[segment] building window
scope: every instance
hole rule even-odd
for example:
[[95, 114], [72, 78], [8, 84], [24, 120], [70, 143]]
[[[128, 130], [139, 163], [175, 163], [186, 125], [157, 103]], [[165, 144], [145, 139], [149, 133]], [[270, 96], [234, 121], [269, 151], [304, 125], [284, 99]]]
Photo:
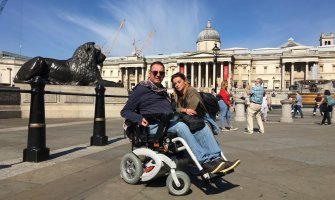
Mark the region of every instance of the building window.
[[335, 65], [332, 66], [332, 71], [335, 72]]
[[105, 77], [105, 70], [102, 71], [102, 76]]
[[263, 85], [264, 89], [267, 89], [268, 87], [268, 81], [266, 79], [264, 82], [263, 80]]
[[242, 84], [243, 88], [246, 88], [247, 83], [246, 85], [246, 83], [248, 82], [244, 81], [242, 82], [243, 86]]
[[234, 81], [234, 88], [238, 88], [236, 87], [238, 86], [236, 81]]
[[290, 81], [286, 81], [285, 84], [285, 88], [289, 88], [290, 84]]
[[264, 66], [264, 74], [268, 73], [267, 72], [267, 66]]
[[280, 74], [280, 70], [279, 66], [276, 66], [276, 73], [279, 74]]
[[320, 65], [319, 68], [319, 72], [323, 72], [323, 65]]
[[244, 65], [243, 69], [243, 73], [247, 73], [246, 67]]
[[110, 76], [113, 76], [113, 70], [110, 70]]

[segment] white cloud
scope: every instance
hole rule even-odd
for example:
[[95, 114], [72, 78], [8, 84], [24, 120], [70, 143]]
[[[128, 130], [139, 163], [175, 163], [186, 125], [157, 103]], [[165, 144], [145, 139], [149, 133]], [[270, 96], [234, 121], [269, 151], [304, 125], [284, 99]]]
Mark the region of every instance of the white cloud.
[[157, 0], [155, 1], [121, 1], [114, 3], [106, 1], [100, 6], [101, 10], [109, 13], [110, 17], [106, 17], [102, 20], [90, 19], [84, 16], [74, 15], [67, 13], [63, 15], [63, 19], [80, 26], [103, 38], [102, 41], [106, 41], [110, 45], [122, 19], [126, 19], [123, 29], [120, 31], [114, 47], [112, 51], [112, 55], [130, 55], [133, 50], [132, 43], [135, 38], [138, 48], [142, 46], [146, 38], [150, 31], [154, 31], [153, 36], [147, 44], [144, 53], [145, 55], [161, 53], [172, 53], [195, 49], [195, 45], [198, 27], [199, 7], [196, 1], [165, 1]]

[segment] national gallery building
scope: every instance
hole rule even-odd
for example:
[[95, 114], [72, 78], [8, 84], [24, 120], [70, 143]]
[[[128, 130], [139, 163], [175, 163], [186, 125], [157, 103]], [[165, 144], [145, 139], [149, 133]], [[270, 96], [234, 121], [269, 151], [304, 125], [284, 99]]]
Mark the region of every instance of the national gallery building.
[[[101, 72], [103, 79], [123, 83], [125, 88], [130, 90], [139, 82], [146, 79], [150, 64], [155, 61], [159, 61], [163, 62], [166, 68], [166, 76], [163, 82], [164, 86], [171, 88], [170, 78], [173, 73], [179, 72], [184, 73], [187, 77], [190, 84], [196, 88], [207, 91], [216, 86], [220, 89], [220, 83], [224, 80], [229, 81], [231, 88], [243, 88], [249, 83], [251, 84], [258, 77], [264, 79], [264, 87], [269, 90], [281, 90], [285, 91], [289, 89], [290, 85], [294, 85], [296, 81], [307, 80], [335, 80], [335, 57], [334, 34], [321, 34], [319, 39], [320, 45], [315, 47], [305, 45], [295, 42], [291, 37], [279, 47], [271, 48], [250, 49], [244, 48], [223, 48], [221, 45], [221, 40], [218, 32], [211, 27], [210, 20], [207, 25], [198, 35], [196, 42], [196, 51], [184, 53], [174, 53], [167, 55], [153, 55], [143, 56], [135, 55], [120, 57], [108, 57], [105, 61]], [[0, 84], [5, 85], [12, 85], [14, 77], [20, 67], [28, 58], [3, 51], [0, 51]]]
[[[171, 88], [170, 78], [173, 73], [179, 72], [184, 73], [187, 77], [190, 84], [200, 90], [209, 90], [215, 87], [215, 83], [220, 89], [220, 83], [224, 80], [228, 80], [231, 87], [242, 88], [251, 83], [258, 77], [263, 78], [265, 89], [288, 90], [289, 86], [300, 80], [313, 80], [317, 79], [330, 80], [335, 80], [335, 54], [334, 37], [333, 33], [320, 35], [320, 46], [315, 47], [305, 46], [296, 42], [291, 37], [287, 42], [276, 48], [262, 48], [258, 49], [236, 48], [222, 48], [219, 33], [211, 27], [210, 20], [207, 25], [198, 35], [196, 42], [196, 52], [176, 53], [168, 55], [153, 55], [142, 57], [138, 56], [112, 57], [107, 58], [102, 69], [102, 75], [105, 79], [123, 83], [126, 88], [130, 89], [140, 81], [147, 78], [147, 72], [151, 63], [157, 60], [163, 62], [166, 68], [166, 76], [163, 83], [166, 87]], [[215, 66], [213, 49], [216, 43], [218, 50], [216, 54], [217, 61]]]

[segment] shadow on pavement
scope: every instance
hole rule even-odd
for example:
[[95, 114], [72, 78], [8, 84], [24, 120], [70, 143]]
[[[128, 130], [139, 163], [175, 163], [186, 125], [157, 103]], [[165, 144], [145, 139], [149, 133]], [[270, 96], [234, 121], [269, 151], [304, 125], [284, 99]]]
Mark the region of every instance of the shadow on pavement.
[[64, 155], [72, 153], [78, 151], [88, 148], [86, 147], [77, 147], [67, 150], [52, 154], [51, 154], [49, 158], [50, 158], [49, 160], [57, 158]]

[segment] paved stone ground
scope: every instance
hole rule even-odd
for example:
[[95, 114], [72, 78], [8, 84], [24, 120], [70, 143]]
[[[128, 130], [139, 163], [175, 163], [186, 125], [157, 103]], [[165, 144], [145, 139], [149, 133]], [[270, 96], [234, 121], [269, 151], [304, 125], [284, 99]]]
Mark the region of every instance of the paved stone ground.
[[191, 176], [192, 184], [190, 193], [182, 197], [175, 197], [168, 194], [165, 184], [166, 177], [162, 177], [148, 183], [143, 183], [136, 185], [128, 185], [119, 177], [119, 166], [121, 158], [125, 153], [130, 152], [130, 146], [127, 139], [123, 139], [123, 133], [121, 125], [122, 119], [118, 118], [108, 120], [106, 130], [110, 140], [109, 145], [101, 147], [89, 147], [89, 139], [92, 135], [93, 125], [90, 119], [47, 119], [47, 145], [51, 151], [51, 160], [39, 163], [22, 162], [22, 152], [26, 145], [28, 120], [22, 119], [12, 119], [0, 120], [0, 199], [117, 199], [202, 199], [231, 199], [237, 200], [254, 199], [323, 200], [333, 200], [335, 194], [333, 187], [335, 183], [335, 131], [334, 126], [321, 126], [316, 123], [321, 122], [320, 116], [312, 117], [310, 110], [306, 109], [304, 119], [295, 119], [293, 123], [279, 123], [281, 110], [276, 110], [269, 114], [269, 121], [265, 123], [265, 134], [243, 135], [246, 122], [233, 122], [234, 127], [239, 127], [239, 131], [224, 132], [216, 138], [223, 148], [225, 155], [231, 160], [238, 158], [242, 161], [235, 172], [215, 181], [210, 184], [195, 176]]

